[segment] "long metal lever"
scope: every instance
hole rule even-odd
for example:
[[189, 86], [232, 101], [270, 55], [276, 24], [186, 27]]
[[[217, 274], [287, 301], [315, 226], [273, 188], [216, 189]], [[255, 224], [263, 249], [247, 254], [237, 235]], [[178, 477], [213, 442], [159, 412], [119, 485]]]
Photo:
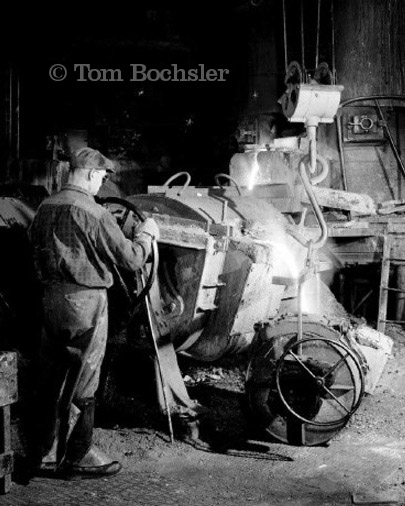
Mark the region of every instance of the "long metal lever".
[[[162, 365], [161, 363], [158, 345], [158, 337], [156, 333], [156, 325], [154, 320], [154, 316], [152, 311], [150, 299], [150, 291], [145, 298], [145, 303], [146, 313], [150, 330], [150, 333], [155, 353], [158, 366], [163, 395], [166, 411], [167, 416], [170, 439], [171, 443], [175, 442], [174, 441], [174, 436], [172, 423], [170, 406], [168, 400], [167, 390], [167, 386], [166, 381], [164, 377]], [[139, 277], [143, 286], [145, 286], [145, 278], [141, 269], [140, 271]], [[156, 264], [158, 260], [156, 256], [155, 257]], [[157, 279], [155, 276], [155, 283]], [[155, 251], [155, 255], [158, 254]]]

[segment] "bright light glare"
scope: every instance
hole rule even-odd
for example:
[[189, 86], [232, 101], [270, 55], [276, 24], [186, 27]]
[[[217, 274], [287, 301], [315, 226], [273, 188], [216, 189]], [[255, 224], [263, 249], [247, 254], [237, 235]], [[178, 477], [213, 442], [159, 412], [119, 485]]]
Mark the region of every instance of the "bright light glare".
[[252, 162], [251, 171], [249, 176], [248, 185], [248, 190], [252, 190], [255, 185], [256, 181], [256, 179], [259, 169], [259, 165], [257, 159], [258, 153], [257, 151], [252, 153], [253, 160]]
[[320, 282], [320, 277], [319, 272], [313, 276], [306, 282], [304, 284], [302, 292], [302, 311], [306, 313], [316, 314], [321, 312]]
[[[275, 257], [276, 259], [274, 267], [274, 272], [276, 276], [283, 276], [292, 278], [294, 280], [298, 281], [303, 265], [300, 266], [299, 258], [294, 253], [294, 249], [286, 244], [281, 243], [273, 244]], [[319, 274], [316, 274], [308, 279], [303, 286], [301, 298], [301, 308], [303, 313], [319, 313], [321, 308], [320, 291], [320, 281]]]
[[276, 261], [275, 264], [275, 274], [281, 276], [290, 277], [296, 280], [298, 279], [300, 272], [297, 259], [293, 254], [292, 248], [283, 243], [277, 243], [273, 244]]

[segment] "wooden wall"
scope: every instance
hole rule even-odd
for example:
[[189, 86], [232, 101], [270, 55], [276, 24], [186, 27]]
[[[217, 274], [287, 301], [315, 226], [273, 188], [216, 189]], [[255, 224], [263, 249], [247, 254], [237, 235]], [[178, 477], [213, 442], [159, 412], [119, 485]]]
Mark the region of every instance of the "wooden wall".
[[382, 94], [405, 94], [405, 0], [340, 0], [335, 3], [336, 62], [338, 83], [344, 85], [343, 100], [359, 96]]

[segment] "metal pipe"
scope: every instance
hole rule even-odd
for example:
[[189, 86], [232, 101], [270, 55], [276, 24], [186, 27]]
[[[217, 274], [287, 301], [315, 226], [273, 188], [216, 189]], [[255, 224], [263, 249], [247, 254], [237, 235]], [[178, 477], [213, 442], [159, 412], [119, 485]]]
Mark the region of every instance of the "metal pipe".
[[222, 214], [221, 219], [222, 223], [225, 223], [227, 218], [228, 201], [224, 199], [222, 209]]
[[339, 156], [341, 167], [343, 183], [343, 189], [348, 192], [348, 186], [346, 170], [343, 148], [342, 135], [341, 117], [338, 113], [336, 116], [337, 136]]
[[372, 95], [370, 96], [361, 96], [354, 98], [348, 99], [340, 104], [339, 108], [342, 108], [354, 102], [359, 101], [372, 101], [377, 99], [378, 100], [400, 100], [404, 102], [405, 102], [405, 96], [403, 95]]
[[382, 121], [382, 125], [386, 132], [389, 140], [389, 142], [395, 157], [403, 175], [405, 178], [405, 167], [403, 163], [399, 153], [396, 147], [389, 127], [386, 121], [381, 108], [380, 103], [379, 105], [378, 99], [375, 99], [375, 103], [377, 107], [380, 117]]
[[[310, 140], [309, 144], [310, 160], [309, 166], [311, 174], [315, 174], [316, 169], [317, 157], [316, 136], [316, 127], [314, 126], [310, 126], [312, 127], [307, 126], [307, 131], [308, 137]], [[312, 129], [312, 134], [311, 132]]]
[[302, 293], [303, 283], [299, 281], [298, 288], [297, 299], [298, 309], [297, 313], [298, 319], [297, 317], [298, 333], [297, 340], [299, 344], [298, 343], [297, 354], [301, 356], [302, 356], [302, 344], [301, 342], [303, 338], [303, 325], [302, 302]]

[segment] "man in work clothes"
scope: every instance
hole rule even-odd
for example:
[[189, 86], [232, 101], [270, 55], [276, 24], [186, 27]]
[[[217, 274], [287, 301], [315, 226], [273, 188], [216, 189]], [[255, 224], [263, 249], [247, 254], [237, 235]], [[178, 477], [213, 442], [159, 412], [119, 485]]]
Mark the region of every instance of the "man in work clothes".
[[[38, 400], [40, 409], [38, 439], [42, 469], [60, 470], [85, 477], [109, 476], [120, 471], [121, 463], [114, 461], [94, 446], [92, 439], [94, 420], [95, 395], [99, 382], [100, 370], [106, 348], [108, 319], [107, 308], [107, 289], [113, 285], [112, 269], [114, 265], [132, 271], [141, 268], [150, 256], [152, 239], [158, 239], [159, 231], [155, 221], [149, 218], [138, 226], [134, 240], [127, 239], [108, 210], [95, 202], [94, 198], [108, 173], [113, 171], [113, 163], [96, 150], [86, 147], [78, 150], [72, 154], [68, 183], [58, 193], [47, 198], [39, 207], [30, 229], [30, 238], [33, 246], [35, 267], [43, 287], [44, 332], [40, 352], [41, 370]], [[77, 417], [77, 423], [73, 423], [73, 414]]]

